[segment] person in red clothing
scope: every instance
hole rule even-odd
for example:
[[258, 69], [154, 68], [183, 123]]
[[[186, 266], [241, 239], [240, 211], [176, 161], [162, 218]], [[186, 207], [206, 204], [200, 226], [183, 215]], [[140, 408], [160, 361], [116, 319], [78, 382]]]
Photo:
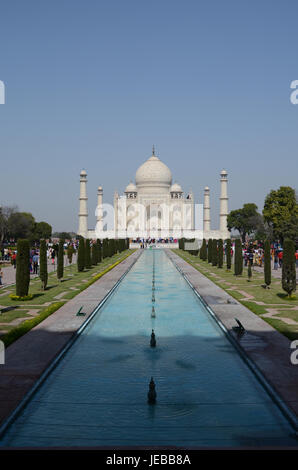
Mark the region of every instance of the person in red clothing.
[[279, 251], [278, 256], [279, 262], [279, 266], [282, 267], [283, 252], [281, 251]]
[[298, 251], [297, 249], [295, 253], [296, 263], [296, 267], [298, 267]]
[[12, 256], [12, 263], [14, 267], [15, 269], [16, 267], [16, 258], [17, 256], [15, 251]]

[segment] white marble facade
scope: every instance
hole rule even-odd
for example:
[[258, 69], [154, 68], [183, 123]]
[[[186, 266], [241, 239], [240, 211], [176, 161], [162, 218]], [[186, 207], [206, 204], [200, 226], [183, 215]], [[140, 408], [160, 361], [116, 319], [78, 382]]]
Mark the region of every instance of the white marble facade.
[[[94, 230], [88, 230], [87, 225], [88, 216], [87, 197], [87, 173], [83, 169], [80, 175], [80, 198], [79, 227], [78, 234], [88, 238], [102, 238], [106, 236], [124, 238], [166, 238], [170, 237], [177, 238], [183, 237], [201, 239], [206, 238], [229, 238], [229, 233], [226, 226], [228, 210], [227, 181], [227, 173], [224, 169], [221, 173], [220, 224], [220, 230], [211, 230], [210, 223], [210, 190], [206, 186], [204, 196], [204, 211], [196, 210], [194, 199], [192, 191], [185, 193], [177, 182], [172, 183], [172, 174], [170, 170], [155, 153], [154, 147], [152, 154], [138, 169], [135, 176], [135, 183], [130, 182], [122, 195], [115, 193], [113, 207], [103, 203], [103, 187], [98, 187], [97, 196], [98, 196], [96, 213], [97, 223]], [[103, 215], [108, 212], [112, 212], [106, 220]]]

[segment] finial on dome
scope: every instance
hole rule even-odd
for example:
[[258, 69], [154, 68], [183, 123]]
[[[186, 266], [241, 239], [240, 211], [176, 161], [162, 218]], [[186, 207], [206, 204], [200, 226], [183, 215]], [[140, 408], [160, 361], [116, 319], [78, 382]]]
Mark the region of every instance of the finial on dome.
[[155, 155], [155, 148], [153, 144], [152, 151], [152, 155], [156, 156]]

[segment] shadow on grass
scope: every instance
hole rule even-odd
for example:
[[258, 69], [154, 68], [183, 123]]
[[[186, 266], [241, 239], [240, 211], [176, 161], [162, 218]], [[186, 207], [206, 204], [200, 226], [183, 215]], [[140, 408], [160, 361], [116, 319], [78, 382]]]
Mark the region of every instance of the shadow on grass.
[[277, 293], [277, 296], [282, 299], [285, 300], [289, 301], [293, 301], [297, 300], [297, 299], [296, 295], [292, 295], [291, 297], [287, 296], [289, 295], [285, 293]]

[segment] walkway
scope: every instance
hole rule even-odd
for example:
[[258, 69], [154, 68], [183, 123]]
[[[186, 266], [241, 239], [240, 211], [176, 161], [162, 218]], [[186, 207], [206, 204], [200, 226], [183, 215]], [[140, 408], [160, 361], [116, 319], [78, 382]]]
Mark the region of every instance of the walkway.
[[[4, 287], [15, 284], [16, 270], [12, 265], [8, 266], [2, 267], [3, 276], [2, 281]], [[51, 261], [52, 260], [48, 260], [48, 272], [52, 272], [57, 270], [57, 262], [53, 265]], [[69, 266], [69, 264], [67, 256], [65, 254], [64, 259], [64, 265], [65, 267]], [[73, 263], [71, 264], [75, 264], [77, 256], [76, 253], [73, 257]], [[33, 274], [31, 274], [30, 276], [31, 280], [39, 275]]]

